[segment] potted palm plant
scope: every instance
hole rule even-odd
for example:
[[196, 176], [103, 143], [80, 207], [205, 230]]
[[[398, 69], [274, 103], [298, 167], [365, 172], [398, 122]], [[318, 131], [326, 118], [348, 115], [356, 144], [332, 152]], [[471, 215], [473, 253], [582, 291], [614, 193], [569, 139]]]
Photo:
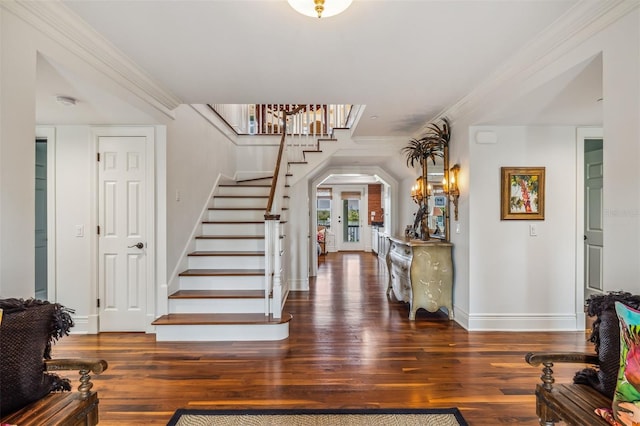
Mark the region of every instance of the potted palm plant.
[[[418, 178], [418, 183], [416, 191], [412, 191], [412, 195], [419, 206], [415, 219], [413, 233], [419, 235], [422, 240], [430, 240], [430, 234], [428, 226], [428, 206], [429, 188], [427, 179], [428, 175], [428, 162], [431, 161], [435, 166], [437, 156], [444, 159], [445, 163], [448, 162], [448, 146], [450, 138], [450, 126], [447, 118], [441, 118], [442, 124], [440, 125], [432, 123], [427, 126], [427, 131], [424, 136], [418, 139], [411, 139], [407, 146], [403, 147], [402, 152], [406, 155], [407, 166], [413, 168], [417, 165], [420, 165], [422, 175]], [[448, 164], [445, 164], [445, 170], [448, 170]]]

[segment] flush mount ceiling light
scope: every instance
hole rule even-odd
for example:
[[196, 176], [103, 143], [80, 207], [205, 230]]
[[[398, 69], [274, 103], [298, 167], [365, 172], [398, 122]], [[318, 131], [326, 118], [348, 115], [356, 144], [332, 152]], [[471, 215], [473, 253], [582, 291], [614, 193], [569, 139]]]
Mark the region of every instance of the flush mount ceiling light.
[[56, 101], [61, 104], [65, 106], [72, 106], [76, 104], [78, 102], [75, 98], [67, 96], [56, 96]]
[[288, 0], [289, 5], [295, 10], [300, 13], [307, 16], [320, 18], [323, 17], [330, 17], [341, 13], [351, 5], [352, 0]]

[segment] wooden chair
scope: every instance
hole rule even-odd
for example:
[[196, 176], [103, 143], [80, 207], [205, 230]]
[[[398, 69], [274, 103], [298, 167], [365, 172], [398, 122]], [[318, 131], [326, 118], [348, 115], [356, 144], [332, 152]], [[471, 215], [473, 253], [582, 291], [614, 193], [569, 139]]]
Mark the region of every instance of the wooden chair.
[[1, 419], [2, 424], [25, 426], [58, 425], [90, 426], [97, 425], [99, 421], [98, 408], [99, 401], [97, 392], [91, 391], [92, 385], [90, 373], [97, 374], [101, 373], [107, 369], [107, 363], [103, 360], [59, 359], [55, 360], [45, 360], [45, 371], [53, 371], [74, 370], [80, 373], [80, 383], [77, 392], [70, 392], [50, 393], [40, 399]]
[[[551, 352], [528, 353], [525, 357], [526, 362], [533, 366], [542, 366], [541, 382], [536, 385], [536, 411], [541, 425], [549, 426], [561, 421], [571, 425], [608, 425], [609, 423], [595, 413], [595, 409], [611, 408], [617, 381], [620, 357], [620, 334], [619, 323], [615, 310], [615, 302], [620, 302], [635, 308], [640, 308], [640, 296], [625, 292], [611, 292], [607, 294], [590, 296], [586, 307], [588, 316], [595, 319], [592, 323], [591, 333], [589, 340], [594, 343], [595, 353], [571, 352], [567, 353]], [[571, 363], [594, 366], [585, 368], [577, 372], [571, 382], [557, 384], [553, 372], [553, 366], [558, 363]]]
[[535, 392], [536, 398], [536, 411], [540, 425], [549, 426], [561, 421], [569, 425], [583, 426], [588, 425], [609, 425], [606, 421], [595, 413], [595, 409], [611, 407], [613, 401], [588, 385], [572, 383], [554, 384], [555, 380], [552, 368], [555, 363], [570, 363], [600, 365], [597, 355], [585, 353], [558, 353], [546, 352], [544, 353], [528, 353], [524, 359], [532, 366], [543, 365], [541, 378], [542, 383], [537, 384]]
[[[0, 410], [3, 416], [0, 422], [5, 424], [25, 426], [54, 425], [96, 425], [98, 421], [98, 397], [96, 392], [92, 390], [91, 374], [99, 374], [107, 369], [107, 361], [92, 359], [51, 359], [51, 345], [54, 341], [67, 334], [73, 323], [69, 310], [58, 304], [30, 299], [26, 301], [19, 299], [2, 299], [0, 303], [0, 307], [3, 311], [0, 324], [0, 345], [2, 352], [0, 359], [0, 392], [2, 396]], [[71, 380], [57, 376], [56, 371], [74, 370], [79, 373], [79, 386], [77, 392], [71, 392]]]
[[320, 248], [320, 254], [322, 255], [326, 254], [326, 227], [321, 225], [317, 227], [317, 243], [319, 244]]

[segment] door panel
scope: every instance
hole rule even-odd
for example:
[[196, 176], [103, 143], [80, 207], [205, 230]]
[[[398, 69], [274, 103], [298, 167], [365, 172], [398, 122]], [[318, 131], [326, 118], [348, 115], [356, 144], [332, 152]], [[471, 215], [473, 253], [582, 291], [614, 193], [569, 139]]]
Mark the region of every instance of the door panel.
[[585, 268], [585, 298], [589, 297], [593, 294], [599, 294], [603, 292], [602, 272], [603, 256], [603, 162], [603, 153], [602, 149], [585, 152], [585, 228], [584, 232]]
[[[145, 157], [146, 137], [100, 137], [98, 144], [101, 159], [99, 169], [99, 197], [98, 220], [100, 228], [99, 247], [99, 259], [100, 331], [144, 331], [146, 327], [147, 257], [144, 231], [146, 227], [146, 205], [145, 200], [146, 182]], [[143, 243], [143, 248], [135, 247], [139, 242]]]
[[340, 233], [342, 237], [341, 246], [341, 250], [364, 250], [364, 245], [362, 239], [362, 230], [361, 199], [364, 191], [358, 192], [350, 191], [341, 193], [342, 209], [342, 229]]
[[48, 253], [47, 246], [48, 242], [47, 215], [47, 145], [46, 141], [40, 140], [36, 140], [35, 151], [35, 298], [43, 300], [47, 300], [48, 296], [47, 292], [48, 282]]

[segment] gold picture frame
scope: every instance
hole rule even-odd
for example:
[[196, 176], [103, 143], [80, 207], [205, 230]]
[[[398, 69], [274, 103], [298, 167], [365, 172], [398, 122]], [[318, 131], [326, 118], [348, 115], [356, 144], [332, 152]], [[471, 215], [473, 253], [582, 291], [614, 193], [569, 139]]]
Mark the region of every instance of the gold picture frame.
[[544, 220], [545, 196], [545, 167], [501, 167], [501, 220]]

